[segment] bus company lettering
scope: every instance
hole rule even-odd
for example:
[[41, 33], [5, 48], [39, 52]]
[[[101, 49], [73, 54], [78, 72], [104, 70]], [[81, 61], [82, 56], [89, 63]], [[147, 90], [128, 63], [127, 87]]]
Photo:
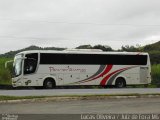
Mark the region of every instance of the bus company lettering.
[[80, 68], [73, 68], [68, 66], [65, 68], [57, 68], [50, 66], [49, 69], [50, 72], [76, 72], [85, 73], [86, 71], [86, 69]]

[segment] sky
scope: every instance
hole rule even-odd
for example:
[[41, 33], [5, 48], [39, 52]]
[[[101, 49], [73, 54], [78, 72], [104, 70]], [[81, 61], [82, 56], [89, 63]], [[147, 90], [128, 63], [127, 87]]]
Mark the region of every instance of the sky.
[[36, 45], [42, 47], [57, 47], [74, 48], [80, 45], [85, 45], [89, 44], [93, 46], [99, 44], [103, 45], [107, 45], [115, 49], [120, 49], [122, 45], [141, 45], [141, 46], [159, 41], [160, 39], [160, 0], [0, 0], [0, 54], [13, 50], [16, 50], [27, 47], [31, 45]]

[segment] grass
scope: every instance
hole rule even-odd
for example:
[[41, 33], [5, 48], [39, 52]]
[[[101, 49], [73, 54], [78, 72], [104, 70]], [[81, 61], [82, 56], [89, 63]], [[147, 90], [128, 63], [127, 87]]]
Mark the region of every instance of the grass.
[[19, 96], [0, 96], [0, 101], [9, 100], [17, 100], [28, 99], [41, 98], [45, 98], [45, 96], [21, 96], [23, 97]]
[[133, 98], [149, 97], [160, 97], [160, 94], [159, 93], [151, 94], [140, 94], [134, 93], [132, 94], [110, 94], [112, 95], [107, 94], [93, 95], [87, 94], [89, 95], [68, 95], [60, 96], [62, 95], [58, 96], [60, 95], [54, 96], [0, 96], [0, 101], [16, 100], [31, 100], [29, 99], [36, 101], [36, 100], [41, 101], [45, 100], [46, 101], [55, 101], [70, 100], [85, 100], [98, 99], [113, 98], [131, 98], [135, 97]]

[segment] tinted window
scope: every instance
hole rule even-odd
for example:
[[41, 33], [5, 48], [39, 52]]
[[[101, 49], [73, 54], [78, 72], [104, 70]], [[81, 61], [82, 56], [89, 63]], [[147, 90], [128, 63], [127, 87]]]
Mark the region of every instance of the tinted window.
[[35, 72], [37, 65], [38, 58], [38, 54], [36, 53], [31, 53], [33, 54], [28, 54], [24, 57], [28, 57], [24, 60], [24, 74], [30, 74]]
[[106, 64], [123, 65], [146, 65], [147, 63], [147, 55], [110, 55], [94, 54], [57, 54], [45, 53], [41, 53], [40, 58], [40, 64]]

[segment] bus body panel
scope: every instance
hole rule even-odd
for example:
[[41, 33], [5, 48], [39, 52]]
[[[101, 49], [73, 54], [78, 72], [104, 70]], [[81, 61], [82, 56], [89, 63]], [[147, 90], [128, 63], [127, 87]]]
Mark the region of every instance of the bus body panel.
[[[103, 85], [101, 86], [108, 85], [115, 85], [116, 80], [120, 77], [125, 79], [127, 85], [145, 84], [149, 84], [151, 81], [150, 73], [151, 71], [150, 64], [149, 55], [145, 53], [140, 53], [147, 56], [147, 64], [145, 65], [124, 65], [104, 64], [41, 64], [40, 61], [40, 53], [48, 53], [48, 51], [24, 51], [26, 52], [21, 52], [25, 55], [23, 56], [34, 53], [38, 53], [37, 64], [35, 72], [31, 74], [24, 74], [24, 72], [18, 77], [16, 77], [12, 79], [12, 83], [14, 87], [19, 86], [43, 86], [44, 80], [47, 78], [52, 78], [56, 81], [56, 86], [71, 85]], [[123, 54], [128, 54], [126, 55], [138, 54], [136, 53], [125, 53], [119, 52], [121, 53], [107, 52], [99, 52], [95, 54], [112, 54], [116, 55]], [[60, 53], [53, 51], [55, 52], [50, 51], [49, 53]], [[24, 71], [25, 67], [22, 67], [22, 71]], [[94, 53], [88, 53], [87, 54], [91, 55]], [[84, 53], [86, 54], [85, 52], [81, 52], [79, 53]], [[24, 60], [22, 66], [24, 66]], [[59, 52], [61, 53], [65, 53], [66, 52]], [[17, 80], [21, 82], [16, 82]], [[46, 60], [47, 62], [47, 57]]]

